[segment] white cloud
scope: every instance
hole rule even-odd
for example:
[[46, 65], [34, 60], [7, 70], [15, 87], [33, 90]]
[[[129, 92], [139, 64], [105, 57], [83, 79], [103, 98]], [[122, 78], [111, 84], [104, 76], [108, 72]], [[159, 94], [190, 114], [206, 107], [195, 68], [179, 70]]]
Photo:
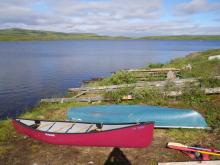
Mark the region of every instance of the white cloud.
[[[157, 35], [187, 34], [206, 33], [210, 29], [213, 34], [220, 33], [220, 28], [218, 29], [214, 26], [205, 26], [199, 25], [180, 16], [175, 16], [168, 21], [162, 17], [165, 11], [162, 10], [162, 0], [105, 0], [101, 1], [69, 0], [56, 1], [52, 0], [38, 0], [40, 1], [32, 0], [1, 0], [0, 3], [1, 8], [0, 11], [0, 28], [13, 27], [48, 30], [56, 31], [71, 32], [92, 33], [96, 33], [104, 35], [123, 35], [134, 36]], [[192, 13], [214, 9], [216, 9], [216, 7], [204, 0], [193, 0], [193, 2], [177, 5], [178, 10], [184, 13]], [[38, 9], [43, 5], [44, 10]], [[209, 9], [204, 9], [205, 5]]]
[[193, 0], [187, 3], [184, 3], [177, 5], [176, 9], [176, 13], [182, 15], [189, 15], [198, 13], [203, 12], [212, 12], [218, 10], [220, 10], [220, 5], [219, 1], [218, 3], [211, 3], [207, 1], [209, 0]]

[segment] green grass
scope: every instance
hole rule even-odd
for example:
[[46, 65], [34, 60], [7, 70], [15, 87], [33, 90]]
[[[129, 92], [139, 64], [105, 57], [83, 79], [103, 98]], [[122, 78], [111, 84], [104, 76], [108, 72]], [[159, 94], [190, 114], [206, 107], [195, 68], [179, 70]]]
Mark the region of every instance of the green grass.
[[204, 143], [204, 139], [205, 139], [209, 138], [208, 131], [204, 130], [182, 129], [171, 129], [168, 131], [168, 135], [171, 139], [175, 139], [176, 142], [182, 142], [180, 143], [191, 145], [196, 143], [197, 144]]
[[125, 84], [129, 84], [137, 82], [137, 78], [135, 77], [133, 73], [124, 71], [121, 71], [117, 72], [113, 74], [112, 75], [112, 76], [102, 79], [101, 81], [93, 82], [87, 85], [90, 86], [97, 86], [114, 85]]
[[[205, 52], [194, 53], [185, 57], [181, 58], [176, 58], [178, 59], [171, 60], [171, 62], [163, 66], [166, 67], [173, 67], [177, 68], [182, 69], [181, 74], [183, 78], [192, 77], [197, 77], [206, 78], [214, 76], [220, 75], [220, 60], [213, 60], [209, 61], [208, 58], [208, 57], [212, 55], [216, 55], [220, 54], [220, 49], [212, 49], [214, 50], [203, 51]], [[190, 71], [183, 68], [187, 65], [190, 64], [192, 65], [192, 70]]]
[[2, 120], [4, 121], [0, 121], [0, 143], [6, 140], [7, 138], [7, 140], [11, 139], [12, 135], [11, 137], [11, 132], [14, 132], [11, 130], [13, 130], [12, 126], [10, 122], [10, 120]]

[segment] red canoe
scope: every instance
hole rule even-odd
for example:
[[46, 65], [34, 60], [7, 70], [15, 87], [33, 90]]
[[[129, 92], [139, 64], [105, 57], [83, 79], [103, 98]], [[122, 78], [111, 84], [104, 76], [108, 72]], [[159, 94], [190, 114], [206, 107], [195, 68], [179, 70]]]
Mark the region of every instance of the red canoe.
[[87, 146], [110, 147], [140, 148], [146, 147], [150, 145], [152, 141], [153, 135], [154, 123], [152, 122], [143, 123], [109, 124], [86, 123], [84, 122], [59, 121], [32, 120], [25, 119], [13, 119], [12, 121], [13, 125], [17, 131], [36, 139], [47, 143], [64, 145]]

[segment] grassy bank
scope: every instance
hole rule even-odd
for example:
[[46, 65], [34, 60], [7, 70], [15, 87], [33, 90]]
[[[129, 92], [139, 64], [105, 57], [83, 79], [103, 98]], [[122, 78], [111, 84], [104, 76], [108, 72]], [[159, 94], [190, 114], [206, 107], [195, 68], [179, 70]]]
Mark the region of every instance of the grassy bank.
[[[104, 93], [104, 96], [110, 99], [115, 100], [121, 101], [120, 98], [125, 95], [131, 94], [134, 96], [134, 100], [130, 103], [136, 103], [156, 105], [166, 106], [170, 106], [188, 108], [192, 108], [197, 110], [205, 116], [208, 123], [211, 127], [216, 128], [220, 128], [220, 113], [218, 112], [220, 107], [218, 101], [213, 101], [220, 99], [219, 95], [205, 95], [200, 89], [200, 87], [195, 86], [192, 84], [186, 84], [184, 88], [184, 92], [182, 96], [173, 98], [161, 95], [160, 91], [156, 88], [147, 88], [139, 90], [132, 88], [126, 88]], [[220, 60], [213, 60], [209, 61], [208, 57], [212, 55], [216, 55], [220, 54], [220, 49], [215, 49], [202, 52], [193, 53], [185, 57], [172, 60], [166, 64], [152, 64], [148, 65], [145, 69], [160, 67], [163, 68], [172, 67], [181, 69], [180, 74], [182, 78], [200, 78], [200, 86], [206, 88], [220, 87], [220, 80], [212, 77], [220, 76]], [[90, 83], [88, 86], [95, 86], [110, 85], [125, 84], [134, 83], [138, 81], [134, 74], [136, 74], [124, 71], [120, 71], [110, 76], [112, 77], [105, 78], [100, 81]], [[172, 82], [168, 82], [164, 89], [167, 91], [177, 90]], [[184, 69], [189, 63], [192, 67], [191, 71]], [[160, 77], [156, 79], [160, 81]]]
[[[155, 88], [145, 88], [144, 90], [140, 90], [131, 88], [126, 88], [110, 92], [103, 93], [104, 97], [111, 98], [116, 101], [111, 102], [93, 103], [94, 104], [110, 104], [114, 103], [119, 104], [142, 104], [166, 106], [173, 107], [194, 109], [202, 114], [205, 118], [209, 126], [213, 128], [213, 131], [201, 130], [177, 129], [164, 130], [166, 129], [159, 129], [155, 130], [154, 139], [152, 146], [146, 149], [122, 149], [124, 153], [133, 164], [156, 164], [157, 161], [183, 161], [188, 160], [184, 155], [176, 151], [170, 150], [165, 148], [166, 142], [173, 141], [188, 144], [200, 144], [220, 149], [220, 115], [219, 111], [220, 107], [220, 95], [206, 95], [197, 87], [190, 84], [186, 84], [183, 95], [178, 97], [167, 97], [161, 94], [159, 90]], [[74, 147], [47, 145], [20, 134], [16, 133], [9, 120], [0, 121], [0, 164], [31, 164], [35, 163], [42, 164], [66, 164], [70, 163], [85, 164], [92, 160], [96, 164], [103, 164], [112, 150], [108, 148]], [[220, 82], [216, 79], [209, 79], [211, 77], [220, 75], [220, 60], [208, 61], [208, 56], [220, 54], [220, 49], [215, 49], [202, 52], [193, 53], [183, 58], [178, 58], [173, 60], [166, 64], [152, 64], [145, 67], [147, 68], [164, 67], [173, 67], [181, 69], [181, 74], [183, 78], [195, 77], [200, 78], [202, 86], [207, 87], [220, 87]], [[68, 108], [75, 106], [81, 106], [92, 105], [88, 103], [41, 103], [31, 110], [20, 117], [36, 119], [46, 119], [65, 120]], [[87, 85], [94, 86], [120, 84], [126, 84], [133, 83], [138, 81], [134, 74], [122, 71], [119, 71], [111, 76], [98, 81], [93, 82]], [[134, 96], [134, 100], [128, 101], [121, 100], [122, 96], [126, 95], [131, 94]], [[174, 86], [170, 83], [166, 85], [166, 90], [173, 90]], [[184, 69], [184, 67], [189, 64], [193, 65], [191, 71]], [[219, 157], [211, 157], [214, 159], [219, 159]]]

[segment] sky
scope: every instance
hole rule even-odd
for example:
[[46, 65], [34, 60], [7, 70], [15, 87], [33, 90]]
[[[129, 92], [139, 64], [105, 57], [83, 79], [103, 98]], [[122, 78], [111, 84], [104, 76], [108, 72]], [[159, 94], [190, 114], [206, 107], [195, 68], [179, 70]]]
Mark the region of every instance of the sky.
[[220, 0], [0, 0], [0, 29], [9, 28], [20, 28], [52, 31], [82, 33], [95, 33], [100, 35], [123, 36], [130, 36], [134, 37], [147, 36], [170, 35], [220, 35]]

